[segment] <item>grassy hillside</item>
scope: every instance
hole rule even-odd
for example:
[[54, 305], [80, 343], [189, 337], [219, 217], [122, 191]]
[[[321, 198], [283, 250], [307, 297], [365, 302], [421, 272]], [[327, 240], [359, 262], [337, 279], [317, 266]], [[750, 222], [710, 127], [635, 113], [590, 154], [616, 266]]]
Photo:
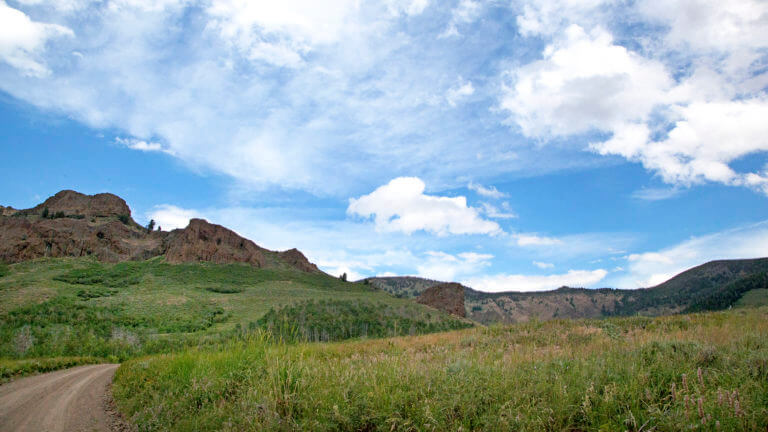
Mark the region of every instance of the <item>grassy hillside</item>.
[[636, 317], [601, 320], [561, 320], [479, 328], [423, 336], [323, 344], [286, 345], [272, 342], [266, 334], [255, 331], [221, 351], [200, 350], [128, 361], [118, 370], [113, 388], [119, 406], [143, 431], [247, 430], [382, 431], [444, 430], [523, 431], [765, 431], [768, 417], [768, 309], [749, 309], [655, 318]]
[[[359, 284], [348, 283], [321, 273], [307, 273], [289, 267], [262, 269], [240, 264], [220, 265], [205, 263], [168, 265], [161, 257], [145, 261], [108, 264], [85, 258], [46, 259], [2, 266], [0, 280], [0, 358], [12, 359], [83, 356], [128, 358], [139, 354], [168, 352], [188, 346], [218, 345], [246, 330], [268, 325], [260, 320], [269, 312], [285, 314], [286, 306], [303, 302], [331, 301], [345, 314], [338, 317], [346, 320], [344, 324], [374, 328], [399, 325], [399, 331], [422, 333], [466, 324], [435, 310], [400, 299]], [[387, 311], [387, 315], [359, 313], [364, 309]], [[315, 323], [318, 332], [331, 331], [332, 322], [325, 327]], [[366, 336], [382, 336], [390, 334], [380, 331]], [[354, 337], [366, 335], [347, 333]]]

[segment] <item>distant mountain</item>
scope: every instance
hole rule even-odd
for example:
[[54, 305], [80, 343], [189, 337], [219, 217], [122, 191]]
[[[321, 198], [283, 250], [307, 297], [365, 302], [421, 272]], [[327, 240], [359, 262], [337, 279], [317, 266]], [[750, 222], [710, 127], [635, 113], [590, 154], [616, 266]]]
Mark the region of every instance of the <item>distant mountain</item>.
[[195, 262], [232, 263], [246, 263], [259, 268], [291, 267], [306, 272], [321, 272], [300, 251], [293, 249], [282, 252], [270, 251], [222, 226], [213, 224], [201, 219], [192, 219], [186, 228], [169, 231], [151, 231], [141, 226], [132, 219], [130, 209], [123, 199], [115, 195], [107, 193], [87, 195], [71, 190], [63, 190], [31, 209], [17, 210], [10, 207], [0, 207], [0, 261], [15, 263], [43, 257], [69, 257], [92, 256], [100, 261], [115, 262], [134, 260], [144, 260], [163, 255], [169, 263]]
[[[591, 289], [562, 287], [556, 290], [541, 292], [517, 292], [485, 293], [464, 286], [466, 317], [482, 323], [502, 322], [507, 323], [527, 321], [534, 318], [544, 320], [558, 318], [591, 318], [620, 315], [658, 315], [706, 310], [725, 309], [737, 303], [747, 292], [768, 288], [768, 258], [713, 261], [688, 270], [657, 286], [639, 290], [601, 289]], [[366, 278], [366, 283], [400, 297], [415, 298], [428, 289], [443, 282], [413, 277]]]

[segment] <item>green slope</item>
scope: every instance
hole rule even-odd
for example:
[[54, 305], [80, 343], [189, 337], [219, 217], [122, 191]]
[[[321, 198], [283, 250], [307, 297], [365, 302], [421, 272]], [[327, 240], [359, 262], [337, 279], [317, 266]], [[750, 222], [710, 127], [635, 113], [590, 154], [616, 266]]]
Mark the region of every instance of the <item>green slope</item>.
[[[289, 267], [262, 269], [240, 264], [219, 265], [206, 263], [168, 265], [161, 257], [146, 261], [111, 264], [84, 258], [45, 259], [4, 266], [0, 278], [0, 358], [27, 358], [61, 356], [114, 356], [125, 358], [141, 354], [167, 352], [189, 346], [217, 345], [256, 328], [268, 325], [262, 319], [267, 313], [278, 314], [290, 305], [326, 301], [334, 302], [344, 314], [345, 325], [367, 326], [373, 328], [399, 325], [399, 330], [390, 334], [406, 334], [412, 327], [419, 333], [463, 326], [468, 324], [433, 309], [391, 296], [360, 284], [348, 283], [322, 273], [307, 273]], [[368, 309], [388, 311], [386, 315], [359, 313]], [[321, 331], [331, 331], [332, 323], [325, 330], [320, 323], [313, 325]], [[367, 336], [385, 336], [391, 333], [379, 332]], [[366, 336], [355, 333], [345, 337]]]

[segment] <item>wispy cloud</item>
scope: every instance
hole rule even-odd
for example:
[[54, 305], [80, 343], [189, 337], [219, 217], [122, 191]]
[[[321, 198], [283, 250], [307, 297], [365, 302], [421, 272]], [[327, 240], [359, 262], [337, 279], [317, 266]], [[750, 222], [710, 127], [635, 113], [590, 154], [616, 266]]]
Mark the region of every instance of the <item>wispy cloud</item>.
[[569, 270], [567, 273], [542, 276], [538, 275], [510, 274], [503, 274], [467, 279], [462, 282], [466, 285], [480, 291], [491, 292], [516, 291], [524, 292], [533, 291], [545, 291], [555, 289], [562, 286], [579, 287], [594, 287], [596, 284], [604, 279], [608, 272], [602, 269], [589, 271], [585, 270]]
[[482, 196], [490, 198], [499, 199], [504, 198], [508, 196], [507, 194], [500, 191], [494, 186], [484, 186], [477, 183], [471, 182], [467, 185], [468, 189], [469, 189], [477, 193]]
[[616, 287], [625, 288], [637, 288], [654, 286], [665, 281], [679, 273], [690, 268], [708, 261], [719, 259], [733, 259], [763, 257], [768, 256], [768, 221], [693, 238], [661, 250], [632, 254], [627, 257], [626, 274], [615, 276], [611, 281]]

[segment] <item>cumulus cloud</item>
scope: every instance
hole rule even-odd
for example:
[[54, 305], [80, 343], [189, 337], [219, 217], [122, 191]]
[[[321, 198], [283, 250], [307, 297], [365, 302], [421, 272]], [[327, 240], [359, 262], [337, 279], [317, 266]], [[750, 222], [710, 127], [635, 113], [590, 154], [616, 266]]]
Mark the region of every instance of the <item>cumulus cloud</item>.
[[653, 108], [663, 100], [667, 91], [674, 83], [662, 64], [653, 60], [648, 60], [614, 43], [612, 36], [605, 30], [597, 28], [589, 32], [576, 25], [571, 25], [566, 31], [564, 36], [545, 48], [544, 58], [511, 72], [513, 84], [506, 89], [501, 99], [501, 107], [511, 113], [513, 121], [519, 125], [525, 135], [530, 137], [568, 135], [588, 132], [594, 129], [609, 130], [626, 123], [646, 120]]
[[466, 279], [462, 283], [477, 290], [488, 292], [519, 291], [519, 292], [540, 291], [545, 291], [555, 289], [562, 286], [579, 287], [592, 287], [596, 284], [604, 279], [608, 273], [606, 270], [599, 269], [590, 271], [584, 270], [569, 270], [567, 273], [542, 276], [538, 275], [504, 274]]
[[[761, 55], [757, 48], [768, 46], [767, 40], [748, 31], [763, 22], [768, 13], [768, 6], [749, 1], [739, 6], [693, 0], [670, 1], [670, 14], [657, 14], [641, 4], [640, 9], [653, 18], [669, 25], [670, 29], [666, 36], [672, 46], [691, 47], [703, 52], [690, 68], [690, 72], [677, 79], [673, 78], [670, 67], [657, 58], [647, 58], [615, 42], [610, 33], [598, 26], [589, 31], [572, 24], [543, 51], [543, 58], [510, 72], [511, 84], [505, 88], [499, 104], [526, 136], [548, 139], [597, 132], [608, 134], [608, 139], [591, 142], [589, 149], [602, 155], [617, 155], [641, 164], [668, 184], [684, 187], [709, 182], [748, 187], [768, 194], [768, 175], [765, 171], [737, 172], [731, 166], [732, 162], [752, 154], [768, 151], [768, 100], [763, 90], [768, 81], [768, 73], [752, 65]], [[698, 26], [721, 26], [722, 39], [697, 38]], [[744, 59], [745, 54], [749, 60], [738, 65], [730, 58]], [[726, 61], [720, 62], [721, 55], [712, 55], [712, 51], [725, 53]], [[758, 35], [766, 30], [755, 30]]]
[[445, 281], [456, 281], [457, 277], [480, 273], [485, 267], [489, 266], [493, 255], [470, 252], [465, 252], [457, 254], [449, 254], [444, 252], [432, 251], [428, 251], [417, 266], [418, 272], [418, 276], [430, 279]]
[[73, 36], [72, 30], [61, 25], [37, 22], [33, 21], [23, 12], [7, 5], [4, 1], [0, 1], [0, 59], [27, 75], [38, 77], [46, 76], [51, 72], [39, 57], [47, 41], [53, 38], [61, 36]]
[[416, 177], [401, 177], [392, 180], [369, 194], [351, 200], [346, 213], [366, 218], [373, 217], [377, 229], [384, 231], [398, 231], [406, 233], [422, 230], [440, 235], [453, 234], [485, 234], [494, 235], [503, 232], [497, 223], [483, 219], [477, 209], [468, 206], [465, 196], [443, 197], [425, 194], [425, 183]]
[[547, 269], [554, 268], [554, 264], [550, 263], [537, 261], [533, 261], [533, 264], [537, 267], [541, 269]]
[[632, 254], [627, 257], [626, 274], [611, 282], [620, 288], [639, 288], [655, 286], [690, 268], [712, 260], [721, 259], [733, 259], [763, 257], [768, 256], [768, 220], [760, 223], [746, 226], [698, 237], [694, 237], [679, 244], [661, 250], [642, 253]]

